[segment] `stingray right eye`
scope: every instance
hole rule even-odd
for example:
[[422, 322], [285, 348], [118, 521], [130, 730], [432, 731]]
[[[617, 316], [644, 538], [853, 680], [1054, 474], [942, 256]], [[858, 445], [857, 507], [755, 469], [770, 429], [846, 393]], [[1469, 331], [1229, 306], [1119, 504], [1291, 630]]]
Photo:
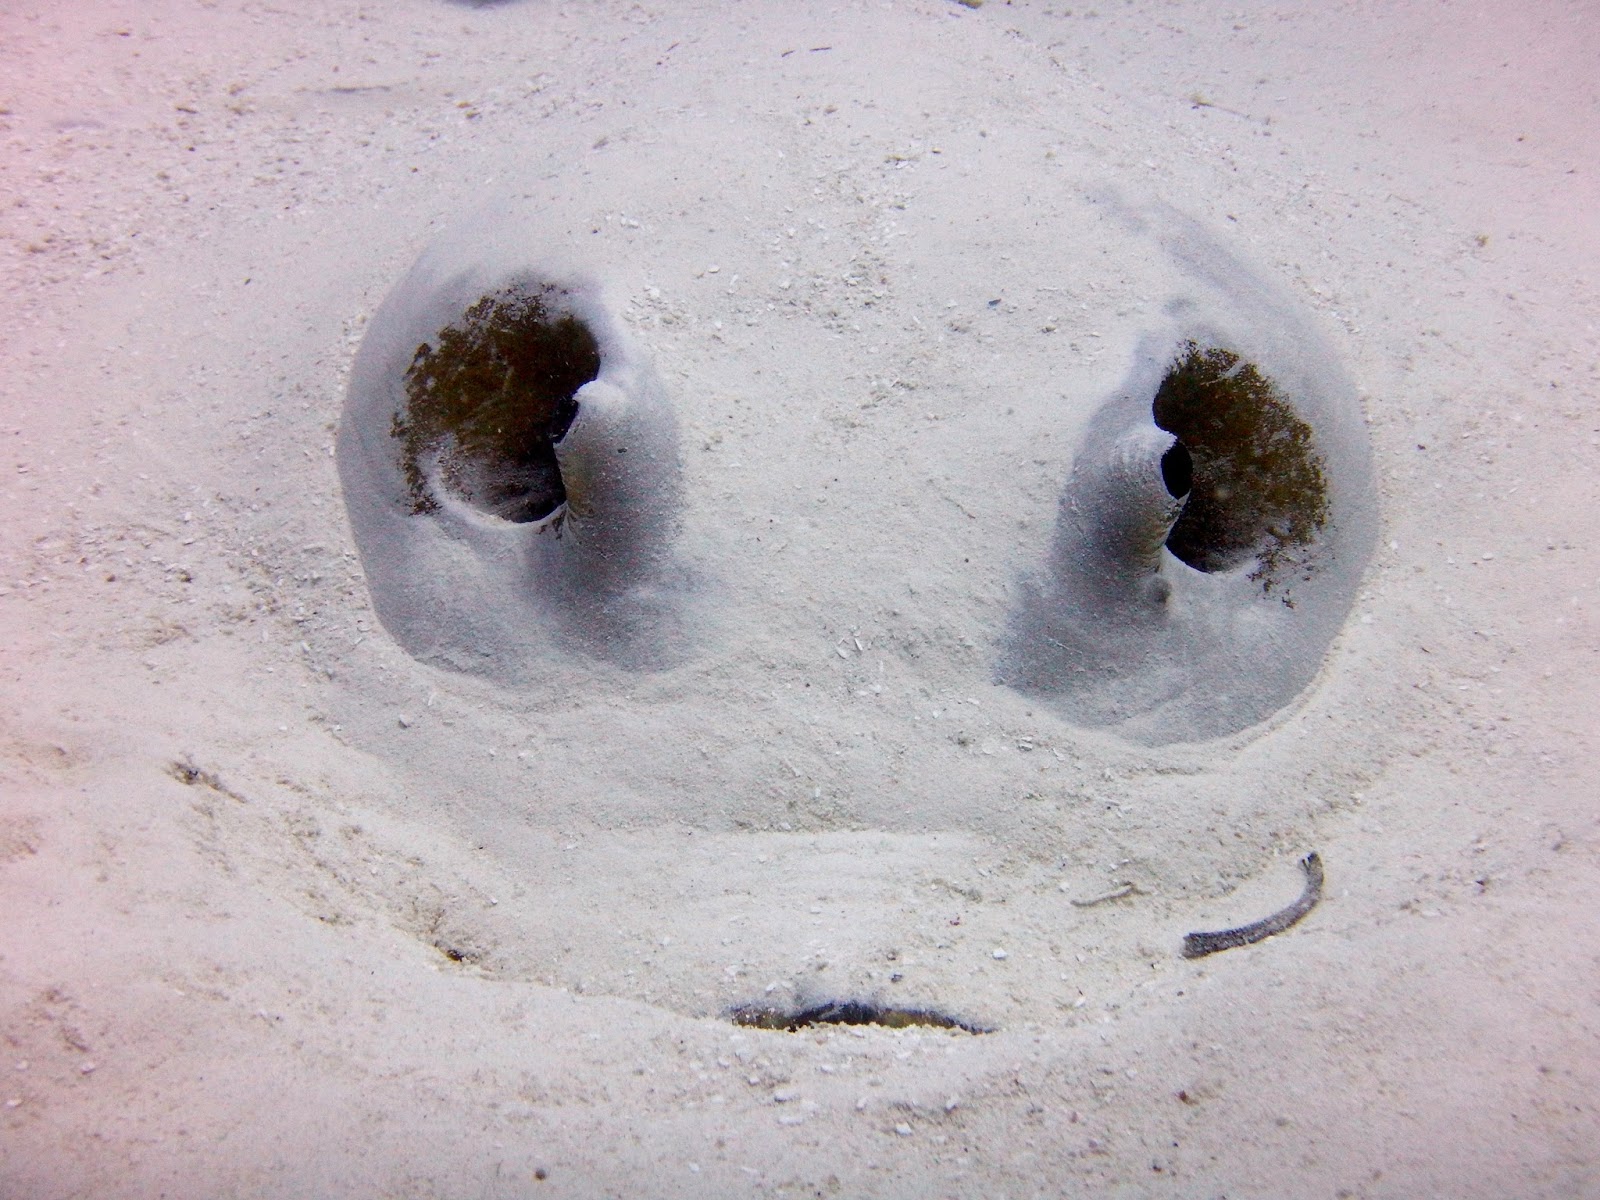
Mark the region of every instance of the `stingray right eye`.
[[998, 674], [1002, 681], [1039, 696], [1074, 721], [1155, 743], [1219, 736], [1253, 725], [1290, 701], [1308, 684], [1350, 606], [1371, 545], [1374, 521], [1364, 434], [1354, 396], [1335, 365], [1320, 354], [1258, 364], [1214, 334], [1196, 332], [1164, 347], [1147, 343], [1128, 382], [1094, 416], [1063, 493], [1049, 563], [1027, 586], [1012, 620]]

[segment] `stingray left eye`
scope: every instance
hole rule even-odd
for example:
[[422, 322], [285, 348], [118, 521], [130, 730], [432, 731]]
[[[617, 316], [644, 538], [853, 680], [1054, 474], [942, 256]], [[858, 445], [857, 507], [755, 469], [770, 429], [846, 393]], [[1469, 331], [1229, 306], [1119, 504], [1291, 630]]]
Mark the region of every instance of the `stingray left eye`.
[[558, 513], [568, 499], [555, 447], [564, 438], [578, 410], [577, 392], [601, 372], [599, 345], [590, 329], [564, 307], [565, 295], [552, 289], [509, 288], [482, 299], [431, 341], [420, 344], [404, 376], [406, 403], [393, 417], [392, 432], [401, 445], [401, 458], [414, 514], [436, 512], [444, 500], [457, 500], [489, 515], [518, 523], [536, 522]]
[[621, 327], [591, 281], [560, 270], [480, 264], [449, 243], [425, 256], [384, 303], [364, 339], [351, 381], [339, 440], [342, 483], [375, 606], [386, 627], [409, 652], [452, 667], [514, 679], [535, 671], [550, 649], [572, 648], [630, 666], [653, 666], [677, 654], [681, 640], [671, 580], [680, 486], [675, 415], [650, 364]]

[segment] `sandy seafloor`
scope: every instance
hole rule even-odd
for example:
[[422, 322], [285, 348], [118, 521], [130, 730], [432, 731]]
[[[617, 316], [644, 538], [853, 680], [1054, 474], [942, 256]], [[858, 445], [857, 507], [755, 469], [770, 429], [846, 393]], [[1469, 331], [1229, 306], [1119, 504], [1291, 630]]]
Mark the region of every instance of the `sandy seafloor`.
[[[0, 481], [0, 1194], [8, 1199], [175, 1196], [1575, 1197], [1600, 1195], [1600, 816], [1596, 788], [1596, 512], [1600, 510], [1599, 17], [1591, 4], [818, 3], [714, 4], [14, 0], [0, 12], [0, 242], [5, 269]], [[1262, 726], [1206, 743], [1145, 747], [1075, 726], [994, 680], [993, 663], [1018, 575], [1042, 554], [1081, 427], [1175, 287], [1153, 237], [1105, 219], [1106, 201], [1194, 217], [1306, 313], [1357, 385], [1370, 437], [1383, 529], [1352, 611], [1310, 689]], [[683, 557], [695, 578], [689, 651], [663, 670], [630, 671], [564, 651], [514, 686], [417, 663], [378, 624], [346, 516], [332, 446], [363, 325], [431, 237], [497, 196], [517, 198], [535, 240], [590, 266], [664, 380], [682, 423]], [[792, 1034], [734, 1027], [730, 1006], [846, 997], [952, 1013], [996, 1031], [821, 1027]], [[1282, 936], [1203, 960], [1178, 956], [1184, 932], [1250, 921], [1291, 899], [1307, 849], [1328, 865], [1323, 905]]]

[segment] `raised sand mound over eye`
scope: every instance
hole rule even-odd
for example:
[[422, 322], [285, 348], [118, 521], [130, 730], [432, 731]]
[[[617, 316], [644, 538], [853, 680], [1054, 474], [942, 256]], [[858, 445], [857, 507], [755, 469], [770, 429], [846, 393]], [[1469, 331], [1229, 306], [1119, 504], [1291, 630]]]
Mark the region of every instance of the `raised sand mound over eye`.
[[374, 604], [386, 628], [412, 655], [455, 668], [510, 679], [527, 676], [552, 651], [574, 651], [629, 666], [649, 666], [674, 653], [677, 626], [669, 579], [678, 490], [676, 418], [654, 371], [610, 312], [596, 284], [581, 272], [524, 251], [510, 228], [446, 237], [398, 284], [373, 319], [352, 375], [339, 442], [341, 479]]
[[1039, 696], [1074, 722], [1111, 728], [1137, 740], [1159, 743], [1226, 735], [1256, 724], [1292, 700], [1309, 684], [1348, 611], [1375, 538], [1376, 516], [1365, 432], [1353, 386], [1305, 320], [1193, 224], [1169, 215], [1168, 247], [1198, 289], [1170, 303], [1171, 328], [1148, 334], [1125, 383], [1094, 415], [1064, 490], [1048, 565], [1023, 581], [998, 673], [1002, 681]]

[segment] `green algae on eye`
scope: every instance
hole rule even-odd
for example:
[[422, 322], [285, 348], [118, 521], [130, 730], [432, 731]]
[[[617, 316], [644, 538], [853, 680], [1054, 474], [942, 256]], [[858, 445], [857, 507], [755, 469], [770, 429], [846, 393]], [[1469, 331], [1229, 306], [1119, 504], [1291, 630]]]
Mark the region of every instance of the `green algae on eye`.
[[1268, 378], [1233, 351], [1186, 342], [1179, 350], [1153, 399], [1155, 424], [1177, 437], [1188, 453], [1190, 492], [1182, 514], [1168, 536], [1166, 547], [1181, 560], [1204, 573], [1222, 572], [1255, 560], [1250, 579], [1261, 582], [1264, 593], [1305, 565], [1306, 553], [1328, 520], [1327, 483], [1311, 430]]
[[420, 344], [405, 375], [407, 404], [393, 419], [392, 434], [402, 445], [402, 464], [413, 515], [437, 511], [441, 486], [479, 510], [512, 522], [536, 522], [559, 510], [567, 496], [554, 449], [578, 414], [575, 392], [600, 374], [599, 344], [588, 328], [572, 314], [554, 312], [560, 292], [513, 287], [481, 299], [466, 311], [461, 321], [440, 331], [434, 345]]

